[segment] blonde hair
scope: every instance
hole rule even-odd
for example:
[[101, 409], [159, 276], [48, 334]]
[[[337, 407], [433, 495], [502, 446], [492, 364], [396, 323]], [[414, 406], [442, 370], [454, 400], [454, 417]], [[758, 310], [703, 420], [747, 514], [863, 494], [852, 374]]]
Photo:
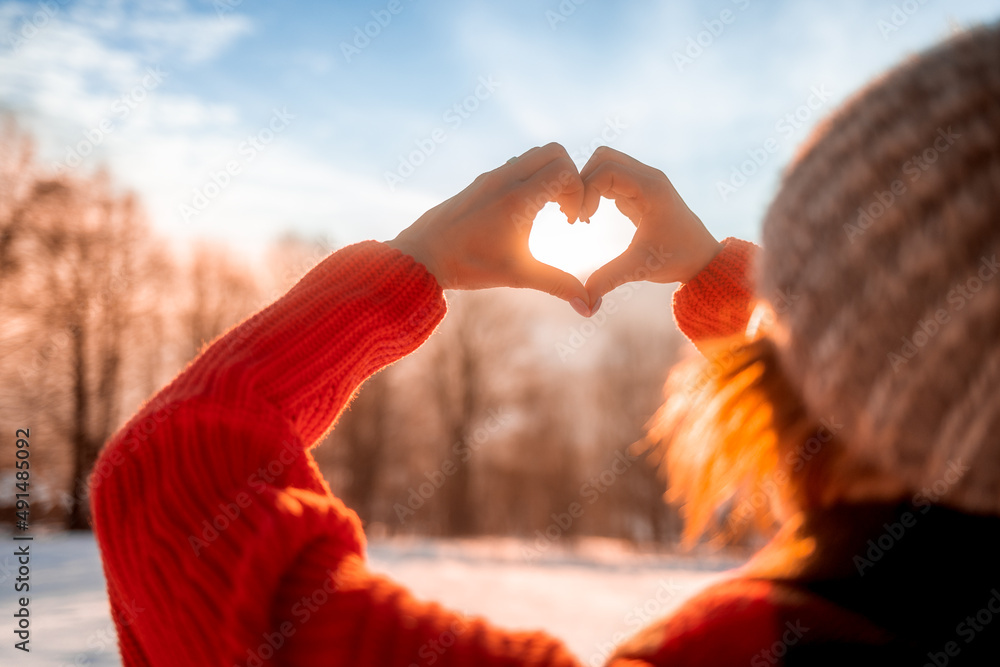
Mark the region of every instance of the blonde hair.
[[684, 540], [689, 546], [708, 532], [717, 542], [740, 538], [750, 527], [765, 533], [795, 512], [828, 505], [843, 496], [837, 480], [850, 479], [852, 484], [877, 474], [847, 459], [837, 433], [838, 423], [811, 417], [780, 367], [775, 341], [767, 334], [751, 340], [741, 336], [701, 344], [703, 355], [681, 362], [670, 373], [665, 387], [666, 401], [648, 424], [648, 433], [641, 445], [650, 449], [650, 460], [659, 466], [669, 485], [667, 500], [684, 502], [681, 509], [685, 520]]
[[[708, 357], [680, 365], [668, 378], [666, 403], [651, 423], [647, 441], [667, 472], [671, 500], [685, 499], [686, 541], [720, 526], [720, 510], [751, 519], [760, 528], [792, 513], [838, 502], [888, 502], [943, 485], [933, 501], [968, 512], [1000, 514], [1000, 299], [1000, 225], [1000, 26], [970, 30], [910, 60], [878, 79], [832, 115], [789, 169], [763, 223], [763, 249], [755, 266], [758, 295], [795, 293], [795, 301], [758, 335], [699, 345]], [[756, 494], [769, 502], [746, 502]], [[809, 443], [823, 439], [815, 453]], [[740, 525], [729, 521], [729, 534]]]

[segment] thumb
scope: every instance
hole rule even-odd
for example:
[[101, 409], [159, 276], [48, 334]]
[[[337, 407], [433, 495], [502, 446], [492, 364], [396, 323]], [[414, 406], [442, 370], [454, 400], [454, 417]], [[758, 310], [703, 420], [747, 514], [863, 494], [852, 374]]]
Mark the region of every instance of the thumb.
[[590, 302], [588, 292], [582, 283], [574, 276], [557, 268], [532, 259], [520, 271], [521, 275], [520, 286], [526, 287], [545, 292], [568, 302], [582, 315], [590, 316]]
[[587, 280], [586, 287], [591, 304], [604, 295], [619, 286], [637, 279], [635, 273], [636, 263], [632, 247], [629, 247], [622, 253], [597, 269]]

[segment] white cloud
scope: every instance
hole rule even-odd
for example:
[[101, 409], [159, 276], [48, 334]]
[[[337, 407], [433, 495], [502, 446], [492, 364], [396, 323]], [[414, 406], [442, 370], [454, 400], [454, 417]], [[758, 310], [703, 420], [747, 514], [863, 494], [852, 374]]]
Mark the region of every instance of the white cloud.
[[223, 17], [185, 14], [180, 12], [173, 12], [167, 15], [145, 16], [129, 24], [128, 29], [133, 36], [149, 44], [148, 50], [158, 55], [176, 54], [186, 62], [197, 63], [212, 59], [226, 49], [234, 40], [251, 31], [252, 26], [247, 18], [237, 14], [227, 15]]
[[[107, 160], [119, 181], [138, 189], [158, 227], [181, 237], [203, 232], [249, 246], [262, 244], [290, 225], [309, 233], [324, 233], [341, 242], [388, 237], [482, 172], [533, 145], [558, 140], [573, 152], [599, 138], [609, 117], [627, 126], [610, 144], [666, 171], [687, 201], [718, 235], [753, 236], [782, 168], [809, 128], [796, 132], [730, 202], [721, 202], [714, 184], [773, 132], [776, 120], [802, 103], [811, 86], [826, 83], [839, 101], [875, 73], [943, 35], [945, 10], [927, 7], [900, 33], [884, 40], [874, 24], [885, 9], [859, 1], [829, 5], [752, 2], [691, 67], [680, 73], [671, 55], [720, 11], [694, 3], [658, 3], [619, 12], [613, 25], [600, 25], [598, 3], [584, 5], [554, 32], [548, 29], [543, 10], [465, 8], [452, 14], [444, 33], [452, 39], [432, 46], [453, 60], [448, 69], [426, 73], [427, 84], [406, 91], [350, 88], [358, 70], [345, 71], [335, 44], [306, 39], [280, 57], [304, 81], [302, 89], [283, 88], [299, 120], [254, 160], [192, 224], [181, 220], [177, 209], [232, 157], [245, 137], [263, 124], [259, 91], [234, 88], [218, 100], [184, 87], [192, 65], [239, 69], [244, 63], [221, 59], [257, 26], [239, 12], [196, 12], [180, 0], [136, 3], [80, 2], [60, 9], [16, 50], [0, 46], [0, 103], [14, 109], [43, 142], [43, 154], [57, 161], [89, 131], [112, 113], [114, 103], [142, 82], [147, 67], [161, 65], [168, 77], [117, 123], [88, 159], [88, 167]], [[381, 175], [433, 127], [463, 81], [473, 85], [478, 75], [494, 75], [503, 85], [403, 186], [391, 193]], [[609, 233], [586, 232], [593, 247], [579, 251], [587, 259], [627, 242], [628, 228], [608, 219]], [[0, 36], [19, 30], [38, 4], [0, 4]], [[409, 53], [391, 54], [386, 40], [384, 61], [358, 61], [378, 81], [394, 79], [380, 68], [402, 68]], [[960, 19], [998, 13], [996, 1], [964, 4]], [[546, 226], [539, 247], [557, 248], [570, 242]], [[810, 126], [835, 105], [831, 103], [806, 123]], [[265, 73], [260, 86], [285, 84], [264, 78], [281, 74]]]

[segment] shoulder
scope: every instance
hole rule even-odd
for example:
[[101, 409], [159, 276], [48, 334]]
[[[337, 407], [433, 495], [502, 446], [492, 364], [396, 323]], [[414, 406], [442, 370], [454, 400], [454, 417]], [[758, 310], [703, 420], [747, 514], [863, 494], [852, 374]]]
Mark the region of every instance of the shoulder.
[[771, 599], [772, 585], [766, 582], [742, 579], [734, 579], [713, 585], [689, 600], [671, 615], [647, 627], [618, 649], [615, 658], [636, 659], [652, 664], [713, 664], [717, 662], [747, 662], [771, 634], [774, 620], [774, 607]]
[[614, 658], [640, 661], [649, 665], [697, 664], [748, 664], [752, 667], [780, 664], [782, 658], [807, 644], [841, 642], [875, 645], [883, 644], [890, 639], [866, 619], [843, 609], [791, 582], [746, 578], [735, 578], [714, 585], [687, 601], [675, 613], [648, 627], [619, 648]]

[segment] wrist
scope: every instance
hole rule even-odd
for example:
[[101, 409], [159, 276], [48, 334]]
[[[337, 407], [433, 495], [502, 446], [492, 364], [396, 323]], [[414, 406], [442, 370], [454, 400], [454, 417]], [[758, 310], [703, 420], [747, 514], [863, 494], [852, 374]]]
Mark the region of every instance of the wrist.
[[413, 237], [409, 228], [404, 230], [393, 239], [385, 242], [388, 246], [396, 249], [412, 258], [426, 269], [435, 278], [439, 285], [444, 286], [445, 282], [443, 275], [427, 246], [418, 239]]
[[680, 283], [687, 283], [692, 280], [707, 267], [723, 248], [723, 244], [716, 240], [704, 227], [697, 241], [693, 245], [690, 260], [681, 272]]

